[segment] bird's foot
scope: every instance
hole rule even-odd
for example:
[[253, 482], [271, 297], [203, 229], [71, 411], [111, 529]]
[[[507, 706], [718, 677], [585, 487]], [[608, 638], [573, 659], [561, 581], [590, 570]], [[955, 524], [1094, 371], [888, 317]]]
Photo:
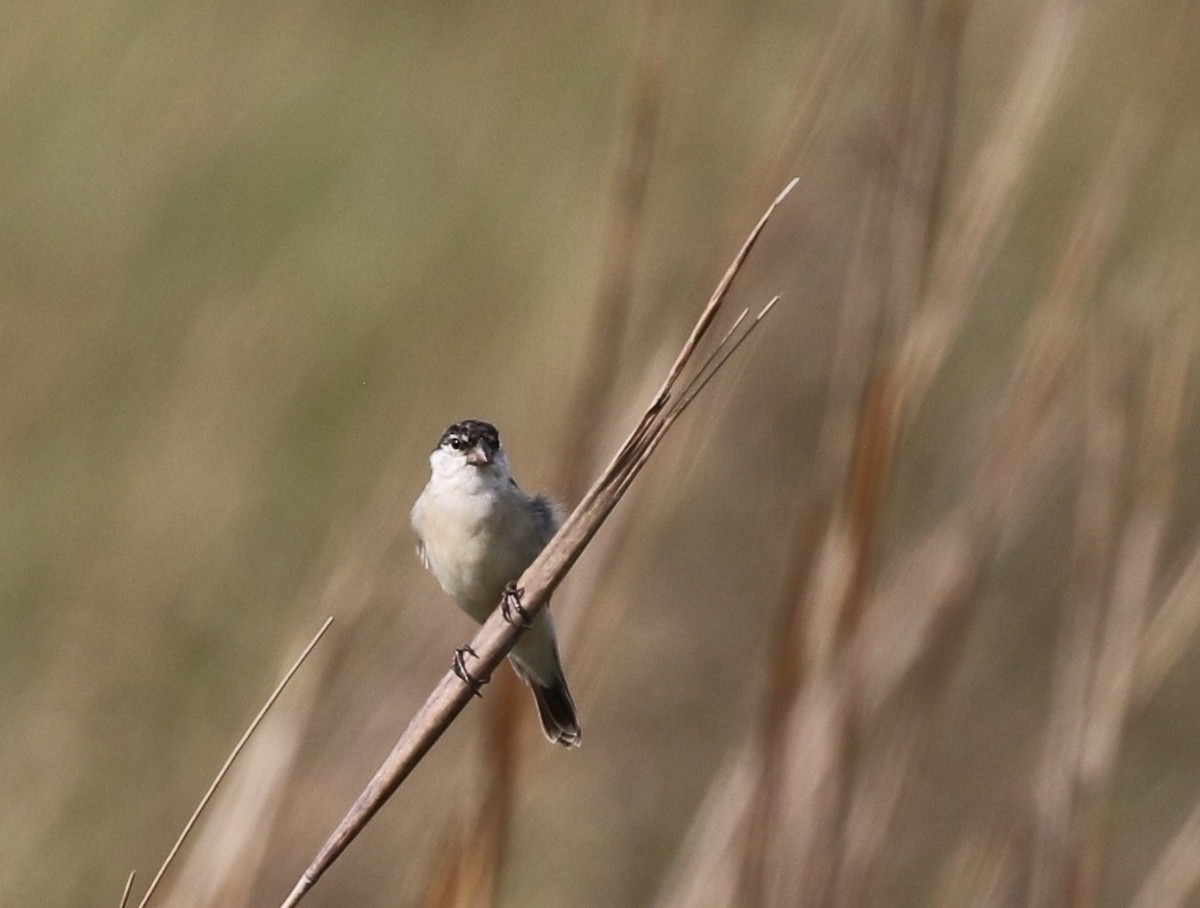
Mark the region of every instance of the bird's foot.
[[508, 623], [527, 629], [532, 626], [531, 618], [523, 606], [522, 599], [525, 589], [516, 587], [515, 583], [511, 582], [505, 588], [502, 597], [501, 608], [503, 616]]
[[456, 676], [470, 687], [473, 694], [477, 697], [482, 697], [481, 689], [488, 679], [481, 679], [474, 676], [467, 669], [465, 659], [467, 654], [478, 660], [478, 655], [468, 643], [467, 645], [456, 648], [452, 664], [453, 670]]

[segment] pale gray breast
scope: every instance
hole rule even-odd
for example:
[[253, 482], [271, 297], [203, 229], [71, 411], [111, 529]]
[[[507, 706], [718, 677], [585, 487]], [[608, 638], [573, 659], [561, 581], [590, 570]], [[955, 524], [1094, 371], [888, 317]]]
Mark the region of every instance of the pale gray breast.
[[491, 490], [489, 494], [441, 495], [426, 489], [413, 508], [412, 522], [421, 540], [422, 558], [443, 588], [461, 607], [478, 620], [483, 620], [496, 605], [506, 583], [515, 581], [541, 550], [557, 528], [558, 520], [554, 507], [544, 498], [529, 498], [514, 485], [507, 489]]

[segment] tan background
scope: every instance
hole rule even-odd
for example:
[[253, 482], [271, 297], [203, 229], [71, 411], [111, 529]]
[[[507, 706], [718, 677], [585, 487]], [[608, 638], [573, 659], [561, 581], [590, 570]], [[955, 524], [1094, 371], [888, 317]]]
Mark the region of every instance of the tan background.
[[[757, 249], [731, 301], [737, 308], [784, 296], [770, 320], [667, 442], [554, 602], [586, 735], [579, 752], [558, 752], [524, 723], [510, 849], [499, 891], [506, 906], [674, 905], [671, 867], [693, 879], [684, 840], [709, 789], [761, 722], [772, 633], [786, 597], [798, 522], [820, 536], [822, 521], [808, 508], [846, 482], [817, 468], [839, 322], [865, 263], [886, 274], [896, 249], [854, 250], [880, 192], [905, 201], [928, 190], [895, 141], [892, 116], [906, 65], [936, 66], [907, 42], [922, 3], [870, 4], [858, 21], [835, 2], [675, 4], [658, 25], [661, 73], [642, 77], [659, 110], [633, 259], [629, 319], [615, 339], [594, 324], [615, 209], [646, 12], [640, 4], [69, 2], [10, 3], [0, 43], [0, 714], [0, 902], [10, 905], [115, 905], [130, 868], [144, 885], [242, 728], [326, 613], [340, 619], [159, 893], [165, 905], [276, 905], [471, 631], [413, 557], [406, 510], [426, 479], [425, 455], [447, 423], [472, 416], [497, 423], [523, 487], [567, 497], [609, 457], [751, 223], [791, 174], [801, 182]], [[1179, 440], [1149, 472], [1176, 476], [1161, 507], [1162, 541], [1129, 561], [1150, 571], [1155, 609], [1200, 543], [1200, 439], [1194, 366], [1200, 262], [1200, 75], [1194, 26], [1174, 0], [1092, 2], [1045, 93], [1046, 121], [1021, 154], [1011, 190], [971, 183], [971, 171], [1033, 40], [1039, 3], [981, 3], [968, 16], [947, 123], [925, 127], [947, 140], [930, 235], [943, 242], [950, 211], [973, 191], [999, 191], [1002, 210], [968, 269], [964, 314], [927, 395], [905, 420], [879, 513], [867, 589], [909, 564], [915, 545], [972, 496], [1027, 335], [1110, 148], [1119, 160], [1095, 210], [1112, 222], [1112, 239], [1085, 234], [1072, 337], [1047, 356], [1064, 368], [1032, 462], [1005, 496], [1003, 526], [937, 681], [894, 708], [922, 716], [922, 739], [862, 902], [919, 907], [968, 887], [955, 874], [972, 842], [1015, 842], [1008, 878], [1024, 904], [1037, 816], [1032, 795], [1049, 719], [1057, 639], [1081, 580], [1071, 570], [1091, 408], [1120, 415], [1127, 433], [1112, 497], [1115, 539], [1138, 506], [1147, 396], [1182, 358], [1182, 399], [1163, 418]], [[1200, 662], [1185, 632], [1162, 685], [1129, 713], [1103, 829], [1100, 905], [1128, 905], [1200, 794]], [[485, 700], [469, 709], [306, 905], [417, 905], [485, 785]], [[615, 382], [589, 429], [585, 460], [563, 464], [585, 362], [614, 341]], [[888, 297], [874, 364], [889, 363], [913, 318], [901, 295]], [[1083, 576], [1110, 590], [1116, 554]]]

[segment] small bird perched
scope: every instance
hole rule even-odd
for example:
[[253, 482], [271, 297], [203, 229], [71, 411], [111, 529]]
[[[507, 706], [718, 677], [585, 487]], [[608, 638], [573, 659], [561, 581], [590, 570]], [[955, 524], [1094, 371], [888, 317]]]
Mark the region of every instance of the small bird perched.
[[[419, 539], [418, 555], [446, 592], [469, 615], [482, 624], [503, 597], [519, 596], [511, 587], [559, 528], [560, 519], [553, 504], [544, 496], [529, 496], [516, 485], [495, 426], [480, 420], [467, 420], [449, 426], [430, 455], [431, 477], [411, 510], [411, 523]], [[515, 671], [533, 690], [544, 734], [551, 741], [568, 747], [580, 744], [581, 730], [557, 651], [554, 628], [548, 609], [542, 609], [530, 623], [508, 656]], [[512, 609], [522, 615], [518, 599]], [[458, 661], [455, 670], [467, 677]], [[505, 598], [506, 616], [510, 606]]]

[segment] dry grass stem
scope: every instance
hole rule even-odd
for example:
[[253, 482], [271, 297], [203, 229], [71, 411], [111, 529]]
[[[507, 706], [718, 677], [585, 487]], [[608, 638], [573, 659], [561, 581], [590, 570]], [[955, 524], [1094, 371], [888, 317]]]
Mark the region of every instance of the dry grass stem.
[[663, 48], [666, 38], [667, 0], [648, 0], [632, 82], [629, 115], [619, 149], [620, 158], [609, 198], [610, 209], [603, 244], [600, 281], [594, 305], [588, 353], [569, 413], [562, 460], [564, 470], [558, 487], [567, 500], [575, 500], [585, 489], [589, 454], [597, 425], [605, 425], [620, 364], [619, 355], [632, 300], [638, 250], [643, 233], [645, 201], [658, 126], [663, 88]]
[[[690, 401], [686, 394], [671, 406], [678, 381], [718, 315], [730, 286], [774, 211], [798, 183], [794, 178], [770, 204], [743, 244], [713, 294], [642, 419], [548, 545], [518, 580], [524, 608], [531, 618], [539, 612], [663, 438], [666, 431]], [[287, 908], [297, 904], [390, 797], [473, 696], [473, 688], [450, 670], [439, 682], [347, 815], [332, 833], [282, 904]], [[471, 641], [467, 668], [476, 678], [487, 679], [515, 643], [522, 628], [509, 622], [498, 607]]]
[[1144, 880], [1131, 904], [1131, 908], [1174, 908], [1188, 904], [1200, 883], [1200, 816], [1200, 803], [1197, 803]]
[[1193, 341], [1187, 334], [1175, 334], [1157, 349], [1149, 373], [1142, 413], [1141, 437], [1133, 465], [1136, 475], [1135, 502], [1128, 516], [1115, 553], [1108, 607], [1096, 656], [1095, 675], [1089, 693], [1079, 772], [1080, 804], [1080, 832], [1073, 861], [1072, 905], [1093, 906], [1099, 894], [1108, 814], [1116, 765], [1134, 691], [1135, 675], [1155, 575], [1171, 509], [1171, 498], [1177, 466], [1176, 451]]
[[[907, 770], [874, 778], [879, 784], [868, 797], [855, 799], [851, 791], [863, 769], [856, 668], [840, 659], [857, 635], [864, 612], [882, 506], [893, 469], [901, 415], [896, 373], [884, 367], [872, 370], [870, 352], [879, 340], [880, 312], [897, 319], [913, 307], [922, 289], [950, 137], [949, 120], [961, 30], [960, 5], [916, 6], [909, 41], [898, 52], [898, 78], [888, 106], [896, 169], [889, 171], [885, 187], [872, 193], [851, 270], [830, 385], [828, 413], [823, 427], [819, 474], [826, 484], [845, 485], [831, 506], [816, 506], [813, 513], [827, 514], [823, 540], [814, 548], [805, 542], [797, 555], [797, 564], [813, 563], [812, 574], [786, 609], [794, 614], [783, 625], [798, 640], [776, 650], [775, 658], [803, 660], [805, 681], [830, 694], [805, 702], [819, 711], [789, 722], [783, 721], [795, 694], [777, 686], [789, 673], [776, 667], [768, 714], [777, 718], [763, 749], [759, 789], [753, 805], [755, 837], [747, 842], [742, 872], [743, 894], [751, 904], [782, 904], [793, 898], [854, 900], [849, 877], [873, 867], [876, 843], [858, 834], [864, 814], [879, 822], [893, 811]], [[776, 794], [780, 784], [794, 778], [819, 780], [817, 788], [801, 788], [799, 809]], [[822, 839], [851, 839], [860, 847], [828, 849]], [[834, 477], [848, 458], [850, 466], [841, 484]], [[821, 834], [803, 832], [798, 825], [807, 822]], [[868, 886], [864, 874], [857, 875], [859, 887]]]
[[942, 875], [942, 884], [933, 903], [938, 908], [1009, 908], [1013, 905], [1019, 868], [1018, 847], [1019, 838], [1015, 829], [997, 830], [986, 836], [976, 835], [961, 842], [949, 861]]
[[890, 107], [887, 219], [888, 245], [884, 263], [887, 273], [885, 290], [888, 314], [894, 323], [902, 323], [914, 310], [922, 296], [936, 234], [949, 157], [954, 136], [953, 121], [962, 39], [969, 0], [938, 0], [934, 2], [895, 5], [893, 11], [905, 36], [895, 68], [896, 74]]
[[128, 877], [120, 900], [117, 908], [125, 908], [128, 902], [136, 875], [136, 871], [131, 871]]
[[[333, 618], [329, 616], [314, 636], [282, 678], [234, 747], [197, 806], [138, 904], [138, 908], [145, 908], [186, 839], [240, 753], [288, 684], [333, 623]], [[131, 874], [127, 888], [133, 882]]]
[[780, 299], [777, 295], [769, 301], [741, 334], [735, 336], [735, 332], [748, 315], [748, 311], [743, 311], [705, 362], [683, 388], [668, 408], [662, 412], [661, 419], [647, 438], [647, 443], [630, 464], [616, 489], [618, 497], [624, 494], [642, 467], [652, 454], [659, 441], [711, 380], [723, 367]]
[[742, 216], [752, 217], [751, 200], [760, 197], [777, 183], [780, 173], [805, 171], [814, 139], [831, 110], [836, 110], [840, 83], [862, 58], [864, 26], [874, 14], [875, 7], [871, 0], [850, 0], [839, 5], [835, 21], [822, 39], [819, 56], [797, 76], [795, 93], [785, 110], [793, 111], [789, 120], [754, 167], [741, 198], [746, 200]]
[[813, 138], [825, 115], [834, 104], [838, 94], [834, 89], [838, 82], [856, 61], [856, 55], [861, 53], [860, 40], [864, 24], [874, 12], [873, 6], [866, 0], [852, 0], [839, 6], [836, 20], [822, 41], [823, 49], [813, 65], [798, 80], [798, 93], [789, 108], [794, 111], [777, 155], [763, 171], [768, 174], [778, 173], [788, 162], [796, 166], [808, 150]]
[[916, 708], [903, 711], [883, 743], [874, 743], [863, 755], [849, 796], [839, 849], [840, 853], [835, 877], [832, 882], [831, 904], [837, 908], [853, 908], [865, 904], [875, 882], [880, 864], [887, 852], [886, 845], [892, 834], [892, 825], [908, 780], [922, 737], [928, 730], [928, 723]]
[[[438, 851], [439, 859], [433, 875], [425, 885], [421, 908], [483, 908], [496, 902], [499, 878], [509, 837], [508, 817], [501, 812], [506, 808], [497, 806], [497, 799], [489, 793], [478, 811], [470, 817], [470, 823], [463, 819], [455, 835], [446, 837]], [[492, 822], [504, 824], [494, 826], [474, 825]], [[511, 793], [505, 793], [502, 798], [511, 800]]]
[[271, 855], [272, 845], [288, 827], [279, 817], [290, 801], [293, 774], [313, 710], [319, 702], [325, 673], [314, 665], [330, 651], [326, 649], [312, 653], [302, 674], [292, 682], [292, 694], [274, 707], [271, 714], [254, 735], [208, 809], [205, 821], [194, 831], [185, 854], [177, 860], [169, 890], [160, 893], [160, 900], [173, 908], [245, 908], [256, 903], [253, 896], [254, 883]]
[[896, 331], [917, 304], [924, 287], [952, 136], [950, 123], [961, 31], [962, 2], [951, 0], [929, 14], [929, 4], [897, 5], [892, 12], [902, 20], [903, 38], [892, 67], [896, 75], [882, 117], [887, 127], [878, 156], [884, 163], [870, 184], [845, 287], [837, 337], [829, 368], [829, 387], [819, 446], [820, 488], [840, 484], [840, 473], [853, 444], [874, 349], [879, 345], [889, 326]]
[[860, 415], [860, 405], [871, 368], [873, 354], [878, 344], [879, 325], [883, 302], [882, 276], [879, 261], [886, 228], [886, 206], [881, 188], [872, 186], [870, 199], [862, 215], [842, 296], [840, 315], [829, 362], [825, 409], [820, 423], [817, 452], [816, 488], [823, 497], [828, 497], [830, 489], [840, 488], [844, 481], [844, 465], [849, 459]]
[[1117, 484], [1126, 434], [1125, 418], [1118, 399], [1124, 371], [1113, 368], [1111, 347], [1090, 350], [1088, 419], [1071, 563], [1071, 579], [1057, 656], [1043, 752], [1034, 790], [1035, 810], [1029, 904], [1033, 908], [1065, 905], [1071, 835], [1087, 699], [1093, 671], [1114, 534]]
[[775, 837], [775, 797], [784, 756], [785, 741], [779, 730], [785, 723], [804, 675], [805, 662], [801, 657], [805, 645], [806, 615], [801, 608], [803, 586], [811, 569], [815, 547], [815, 521], [802, 519], [793, 552], [792, 563], [784, 585], [767, 668], [767, 682], [762, 701], [763, 705], [755, 738], [743, 748], [743, 759], [754, 758], [754, 783], [745, 800], [729, 816], [742, 818], [747, 830], [740, 853], [738, 896], [746, 905], [760, 905], [764, 899], [763, 885], [769, 845]]
[[[940, 71], [921, 67], [916, 51], [906, 55], [910, 73], [920, 73], [922, 89], [901, 90], [893, 102], [903, 165], [921, 174], [914, 187], [905, 169], [866, 217], [856, 266], [837, 349], [843, 352], [830, 389], [834, 395], [822, 447], [822, 464], [844, 463], [836, 417], [847, 401], [862, 400], [845, 497], [832, 513], [816, 553], [811, 579], [793, 607], [800, 618], [786, 624], [805, 641], [802, 654], [793, 648], [784, 658], [800, 658], [807, 667], [805, 684], [811, 688], [796, 705], [791, 723], [781, 723], [775, 733], [792, 744], [763, 750], [763, 759], [785, 759], [783, 776], [763, 765], [758, 798], [754, 837], [747, 841], [742, 895], [757, 904], [785, 903], [796, 896], [818, 901], [839, 872], [825, 836], [849, 835], [850, 817], [877, 807], [876, 817], [891, 816], [910, 760], [900, 759], [898, 771], [877, 780], [889, 796], [875, 798], [868, 792], [856, 808], [850, 789], [861, 769], [854, 665], [834, 660], [856, 636], [863, 614], [874, 538], [901, 422], [915, 411], [957, 328], [985, 264], [983, 256], [1012, 197], [1033, 140], [1046, 116], [1043, 101], [1030, 107], [1030, 97], [1051, 97], [1074, 32], [1068, 21], [1048, 13], [1039, 27], [1041, 54], [1030, 54], [1014, 83], [1007, 112], [1000, 119], [968, 179], [968, 191], [946, 230], [939, 260], [935, 255], [924, 306], [900, 347], [896, 368], [865, 377], [883, 290], [901, 313], [921, 288], [944, 168], [962, 7], [948, 3], [930, 14], [929, 38], [939, 50]], [[966, 562], [977, 568], [957, 574], [938, 600], [956, 616], [970, 603], [989, 549], [972, 546]], [[850, 864], [861, 869], [873, 865], [879, 842], [860, 838]], [[882, 246], [895, 249], [887, 279], [873, 267]], [[933, 145], [920, 127], [905, 128], [914, 115], [919, 122], [942, 125]], [[958, 638], [940, 629], [926, 639], [941, 642]], [[942, 335], [932, 340], [927, 330], [932, 323]], [[924, 194], [915, 210], [911, 191]], [[911, 356], [920, 347], [919, 368]], [[787, 713], [777, 704], [770, 714]]]
[[[878, 295], [884, 286], [895, 311], [903, 313], [922, 285], [944, 164], [956, 53], [962, 25], [963, 7], [948, 3], [929, 13], [945, 67], [941, 75], [917, 64], [908, 69], [914, 82], [924, 78], [941, 85], [923, 105], [914, 99], [919, 122], [925, 112], [944, 127], [940, 144], [903, 144], [910, 111], [898, 117], [902, 181], [914, 176], [926, 195], [917, 209], [908, 197], [883, 195], [876, 216], [867, 215], [859, 257], [873, 262], [883, 236], [892, 268], [886, 279], [865, 269], [839, 345], [845, 352], [840, 392], [866, 381], [845, 500], [834, 511], [817, 555], [806, 607], [806, 654], [817, 683], [826, 670], [845, 676], [840, 683], [828, 678], [830, 697], [803, 701], [814, 714], [793, 727], [804, 748], [763, 753], [791, 753], [785, 779], [808, 780], [790, 797], [778, 797], [778, 775], [765, 766], [760, 782], [770, 781], [774, 796], [759, 798], [758, 843], [750, 843], [742, 875], [753, 903], [781, 903], [798, 896], [820, 900], [826, 890], [835, 903], [854, 904], [865, 892], [914, 756], [919, 733], [911, 728], [898, 760], [886, 763], [887, 773], [868, 772], [869, 754], [863, 753], [856, 676], [865, 670], [881, 697], [877, 674], [851, 661], [829, 661], [859, 637], [876, 528], [901, 424], [914, 416], [963, 318], [1029, 156], [1028, 152], [1043, 123], [1079, 23], [1079, 10], [1070, 4], [1050, 4], [1040, 24], [1034, 48], [1019, 71], [1006, 108], [968, 177], [967, 189], [933, 255], [925, 301], [901, 341], [894, 371], [880, 370], [870, 380], [854, 377], [866, 365]], [[995, 543], [1007, 501], [989, 489], [961, 513], [973, 516], [953, 528], [954, 569], [941, 593], [923, 599], [935, 604], [921, 645], [910, 655], [935, 678], [948, 677], [965, 625], [964, 621]], [[1044, 309], [1076, 308], [1091, 285], [1110, 244], [1134, 167], [1143, 158], [1141, 147], [1106, 165], [1096, 184], [1109, 192], [1085, 205], [1076, 242], [1068, 246]], [[1041, 425], [1063, 369], [1060, 345], [1048, 356], [1034, 355], [1037, 370], [1018, 374], [1041, 393], [1014, 395], [1007, 426], [1002, 421], [1003, 455], [985, 464], [984, 472], [1016, 477], [1032, 432]], [[826, 433], [823, 462], [835, 463], [839, 433]], [[795, 825], [806, 822], [841, 842], [837, 849]], [[779, 859], [763, 857], [764, 840], [774, 828]], [[1123, 131], [1113, 146], [1123, 153], [1131, 143]], [[862, 835], [863, 815], [870, 815], [874, 835]]]
[[675, 864], [666, 874], [658, 896], [653, 903], [654, 908], [718, 908], [724, 906], [755, 904], [746, 901], [735, 857], [745, 851], [748, 841], [757, 838], [757, 831], [746, 809], [757, 788], [757, 773], [750, 750], [743, 749], [729, 765], [717, 774], [698, 810], [690, 831], [677, 853]]
[[897, 359], [898, 384], [906, 398], [903, 408], [906, 421], [914, 418], [962, 323], [1012, 209], [1017, 187], [1032, 158], [1031, 150], [1046, 121], [1079, 30], [1085, 5], [1077, 0], [1046, 0], [1030, 35], [1025, 54], [1011, 82], [1008, 97], [967, 174], [963, 188], [947, 216], [932, 254], [924, 299], [905, 334]]
[[[1128, 192], [1150, 149], [1150, 139], [1136, 127], [1136, 118], [1126, 117], [1092, 179], [1091, 186], [1060, 255], [1046, 293], [1028, 323], [1017, 368], [1005, 398], [1007, 404], [996, 421], [997, 428], [962, 508], [951, 513], [885, 582], [871, 611], [882, 620], [868, 645], [872, 670], [866, 673], [872, 692], [867, 700], [878, 705], [896, 685], [931, 637], [925, 634], [944, 615], [938, 604], [960, 600], [956, 591], [973, 586], [999, 540], [1002, 527], [1011, 532], [1017, 521], [1017, 510], [1032, 500], [1018, 492], [1030, 482], [1030, 459], [1038, 449], [1034, 442], [1073, 364], [1077, 338], [1086, 300], [1093, 292], [1123, 216]], [[909, 608], [903, 627], [881, 623], [896, 612], [899, 602], [925, 603], [925, 608]], [[1068, 432], [1060, 425], [1057, 443], [1061, 448]], [[916, 586], [925, 586], [926, 595], [913, 597]]]
[[1200, 540], [1196, 540], [1190, 549], [1192, 553], [1162, 599], [1162, 604], [1155, 611], [1144, 634], [1138, 659], [1136, 700], [1141, 706], [1156, 692], [1171, 669], [1187, 651], [1200, 627], [1200, 610], [1195, 607], [1200, 598]]

